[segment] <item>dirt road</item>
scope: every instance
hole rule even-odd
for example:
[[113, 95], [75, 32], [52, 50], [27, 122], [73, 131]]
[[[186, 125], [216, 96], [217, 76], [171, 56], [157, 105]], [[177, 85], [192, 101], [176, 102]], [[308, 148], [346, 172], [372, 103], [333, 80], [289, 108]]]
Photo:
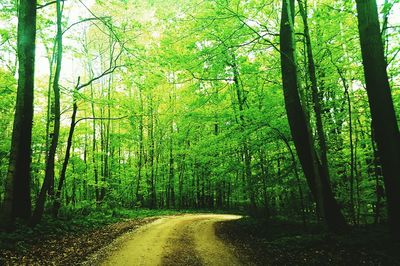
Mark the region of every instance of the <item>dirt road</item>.
[[187, 214], [189, 215], [165, 217], [146, 225], [131, 233], [125, 235], [114, 243], [114, 250], [110, 252], [102, 264], [109, 266], [132, 265], [188, 265], [192, 266], [197, 265], [227, 265], [232, 266], [240, 264], [234, 255], [232, 249], [215, 236], [214, 227], [215, 222], [239, 219], [241, 216], [229, 215], [205, 214]]

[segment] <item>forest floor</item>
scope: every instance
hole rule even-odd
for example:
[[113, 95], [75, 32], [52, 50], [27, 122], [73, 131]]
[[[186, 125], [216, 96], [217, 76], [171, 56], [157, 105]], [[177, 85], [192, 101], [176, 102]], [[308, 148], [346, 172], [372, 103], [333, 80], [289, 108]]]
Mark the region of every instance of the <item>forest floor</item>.
[[117, 238], [146, 224], [154, 221], [165, 215], [178, 215], [180, 212], [165, 210], [145, 210], [141, 209], [112, 211], [105, 210], [92, 211], [89, 215], [85, 215], [69, 214], [72, 216], [78, 216], [78, 218], [70, 218], [66, 217], [56, 220], [49, 217], [44, 217], [42, 223], [33, 228], [19, 224], [16, 231], [10, 232], [0, 232], [0, 265], [78, 265], [85, 261], [88, 257], [102, 248], [110, 244]]
[[[352, 228], [347, 234], [338, 236], [330, 234], [317, 224], [309, 225], [305, 228], [300, 224], [281, 221], [268, 221], [235, 215], [196, 213], [189, 214], [167, 211], [152, 211], [134, 210], [136, 217], [129, 215], [124, 219], [112, 219], [108, 216], [103, 219], [95, 218], [65, 222], [59, 222], [50, 225], [45, 223], [40, 227], [33, 229], [23, 227], [13, 233], [0, 233], [0, 265], [162, 265], [233, 265], [400, 265], [400, 243], [393, 242], [384, 226], [373, 226]], [[53, 228], [48, 233], [43, 229]]]
[[345, 234], [339, 235], [332, 234], [323, 229], [320, 225], [312, 224], [305, 227], [301, 224], [285, 221], [268, 221], [246, 217], [239, 220], [227, 222], [216, 223], [216, 235], [225, 242], [235, 246], [235, 250], [240, 252], [235, 254], [243, 265], [325, 265], [386, 265], [391, 266], [400, 265], [400, 242], [394, 242], [389, 233], [386, 225], [377, 225], [359, 226], [351, 228]]
[[25, 248], [11, 249], [8, 250], [4, 249], [0, 250], [0, 265], [75, 265], [81, 263], [83, 258], [109, 244], [118, 236], [145, 224], [153, 221], [157, 218], [144, 218], [118, 222], [95, 230], [82, 233], [70, 233], [60, 237], [56, 236], [53, 238], [47, 238], [40, 240], [37, 239], [32, 241], [32, 246], [26, 243], [20, 243], [27, 246]]

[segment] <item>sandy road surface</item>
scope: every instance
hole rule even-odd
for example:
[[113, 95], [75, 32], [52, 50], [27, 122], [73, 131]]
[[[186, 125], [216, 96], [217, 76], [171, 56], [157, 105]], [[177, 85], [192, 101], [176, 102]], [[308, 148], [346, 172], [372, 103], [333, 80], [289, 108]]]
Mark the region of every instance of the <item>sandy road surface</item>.
[[221, 221], [232, 220], [240, 218], [240, 216], [230, 215], [208, 214], [187, 214], [189, 215], [165, 217], [155, 221], [142, 227], [119, 240], [118, 248], [110, 253], [108, 257], [103, 261], [102, 265], [118, 266], [123, 265], [188, 265], [192, 266], [199, 265], [228, 265], [230, 266], [241, 265], [233, 254], [231, 248], [215, 236], [214, 227], [215, 223]]

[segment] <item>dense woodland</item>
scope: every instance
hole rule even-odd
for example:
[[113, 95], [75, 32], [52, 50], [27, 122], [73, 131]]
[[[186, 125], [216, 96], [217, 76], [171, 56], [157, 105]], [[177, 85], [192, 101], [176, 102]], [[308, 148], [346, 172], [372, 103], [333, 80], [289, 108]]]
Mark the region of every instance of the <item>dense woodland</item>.
[[0, 178], [1, 225], [11, 229], [16, 221], [36, 225], [48, 216], [59, 217], [69, 212], [80, 213], [98, 208], [203, 209], [244, 211], [257, 217], [284, 217], [308, 223], [323, 221], [333, 231], [342, 231], [349, 225], [388, 223], [393, 231], [400, 237], [400, 138], [398, 124], [400, 117], [400, 4], [398, 0], [339, 0], [213, 0], [197, 1], [181, 0], [139, 1], [117, 0], [108, 1], [58, 0], [48, 2], [32, 0], [1, 0], [0, 5]]

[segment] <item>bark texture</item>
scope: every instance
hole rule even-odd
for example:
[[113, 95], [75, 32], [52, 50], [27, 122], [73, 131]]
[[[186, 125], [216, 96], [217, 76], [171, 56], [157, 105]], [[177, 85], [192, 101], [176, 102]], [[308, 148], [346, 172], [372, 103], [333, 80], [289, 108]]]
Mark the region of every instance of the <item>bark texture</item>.
[[331, 230], [336, 231], [340, 231], [345, 227], [346, 223], [332, 192], [326, 170], [318, 159], [315, 149], [313, 138], [311, 133], [309, 120], [301, 103], [299, 92], [299, 83], [297, 71], [293, 26], [294, 16], [294, 0], [283, 0], [280, 33], [281, 65], [285, 106], [293, 139], [297, 153], [309, 186], [318, 206], [320, 213]]
[[380, 32], [380, 28], [377, 9], [377, 5], [375, 0], [357, 0], [358, 23], [365, 79], [372, 119], [372, 124], [379, 154], [381, 161], [387, 199], [388, 213], [389, 224], [397, 237], [400, 238], [400, 135], [395, 113], [387, 72], [383, 46]]
[[30, 170], [31, 160], [31, 148], [33, 113], [34, 81], [35, 48], [36, 28], [36, 0], [20, 0], [18, 8], [18, 37], [17, 41], [18, 61], [19, 66], [18, 75], [18, 84], [16, 105], [13, 128], [10, 156], [6, 185], [5, 197], [2, 208], [2, 213], [0, 223], [6, 227], [12, 226], [15, 218], [20, 218], [26, 221], [31, 217], [31, 207], [30, 186], [31, 174]]
[[55, 158], [58, 143], [60, 127], [60, 94], [59, 83], [61, 71], [62, 51], [62, 24], [61, 26], [62, 13], [61, 0], [56, 0], [57, 20], [57, 31], [56, 42], [57, 46], [56, 59], [56, 65], [55, 74], [53, 82], [54, 102], [53, 113], [54, 111], [54, 122], [53, 133], [49, 150], [47, 156], [44, 181], [37, 200], [35, 210], [32, 217], [32, 225], [38, 224], [40, 222], [43, 215], [47, 194], [52, 195], [54, 191], [53, 187], [54, 187]]

